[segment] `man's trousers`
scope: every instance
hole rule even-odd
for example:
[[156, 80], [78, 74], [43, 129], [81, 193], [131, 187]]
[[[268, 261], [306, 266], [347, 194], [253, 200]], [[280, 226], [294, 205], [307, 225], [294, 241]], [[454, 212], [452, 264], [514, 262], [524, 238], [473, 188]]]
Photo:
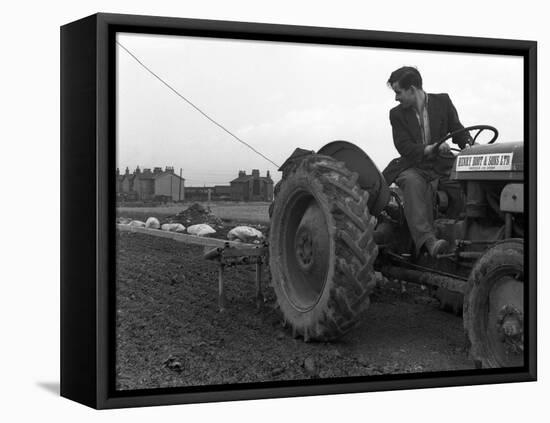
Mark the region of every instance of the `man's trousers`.
[[437, 188], [438, 180], [444, 176], [439, 174], [433, 169], [428, 170], [416, 168], [408, 168], [399, 174], [396, 180], [397, 185], [401, 188], [403, 194], [404, 212], [411, 235], [418, 253], [423, 244], [430, 238], [435, 236], [435, 232], [433, 224], [434, 220], [434, 193]]

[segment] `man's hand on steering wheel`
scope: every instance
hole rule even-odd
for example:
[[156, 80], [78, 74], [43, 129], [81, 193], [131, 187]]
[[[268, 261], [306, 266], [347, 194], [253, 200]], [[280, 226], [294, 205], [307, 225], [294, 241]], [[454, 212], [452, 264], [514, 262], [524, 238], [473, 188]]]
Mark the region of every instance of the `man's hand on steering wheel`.
[[451, 151], [451, 149], [449, 145], [445, 143], [441, 143], [439, 147], [439, 153], [447, 153]]
[[443, 143], [438, 146], [436, 143], [425, 146], [424, 151], [424, 155], [429, 157], [433, 156], [437, 153], [448, 153], [451, 149], [448, 144]]

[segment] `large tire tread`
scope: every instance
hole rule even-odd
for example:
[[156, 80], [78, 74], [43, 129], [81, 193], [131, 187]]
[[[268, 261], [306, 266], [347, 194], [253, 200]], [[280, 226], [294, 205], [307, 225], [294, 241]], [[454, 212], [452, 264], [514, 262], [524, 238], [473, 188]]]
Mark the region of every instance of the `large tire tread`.
[[[324, 307], [315, 323], [308, 326], [302, 326], [302, 322], [293, 320], [291, 316], [284, 316], [285, 320], [293, 327], [293, 333], [303, 336], [307, 340], [329, 341], [340, 337], [356, 325], [369, 304], [369, 297], [376, 285], [373, 267], [377, 254], [377, 248], [373, 236], [376, 219], [370, 215], [367, 205], [368, 193], [357, 186], [357, 174], [348, 170], [343, 163], [326, 156], [314, 155], [303, 160], [300, 165], [286, 178], [281, 183], [278, 192], [284, 191], [286, 181], [298, 175], [310, 175], [321, 183], [324, 196], [329, 204], [328, 211], [331, 215], [334, 226], [335, 257], [330, 259], [334, 261], [334, 272], [331, 280], [327, 280], [324, 290], [328, 290], [329, 298], [322, 306]], [[280, 306], [281, 310], [284, 314], [284, 306]], [[276, 279], [275, 273], [272, 279]]]

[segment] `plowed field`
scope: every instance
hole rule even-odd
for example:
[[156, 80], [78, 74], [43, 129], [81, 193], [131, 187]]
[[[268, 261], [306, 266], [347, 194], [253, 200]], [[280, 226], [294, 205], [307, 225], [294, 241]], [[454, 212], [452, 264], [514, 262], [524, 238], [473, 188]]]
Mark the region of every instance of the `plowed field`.
[[[464, 349], [464, 337], [461, 318], [440, 310], [437, 302], [411, 284], [403, 294], [400, 286], [389, 282], [378, 288], [372, 297], [372, 304], [361, 324], [336, 343], [304, 343], [302, 339], [293, 339], [290, 332], [282, 327], [272, 289], [267, 285], [264, 290], [266, 301], [258, 311], [255, 301], [254, 266], [242, 266], [227, 269], [225, 274], [227, 305], [225, 313], [218, 313], [217, 296], [217, 263], [203, 260], [203, 247], [137, 233], [119, 232], [117, 236], [116, 386], [118, 390], [186, 386], [215, 385], [221, 384], [412, 373], [467, 369], [475, 367]], [[268, 270], [264, 269], [263, 280], [269, 282]]]

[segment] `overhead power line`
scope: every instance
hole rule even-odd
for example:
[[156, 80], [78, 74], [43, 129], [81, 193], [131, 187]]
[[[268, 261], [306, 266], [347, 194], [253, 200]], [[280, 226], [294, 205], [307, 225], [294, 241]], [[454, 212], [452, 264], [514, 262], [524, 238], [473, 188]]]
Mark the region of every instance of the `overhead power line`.
[[223, 130], [239, 142], [246, 146], [259, 155], [274, 165], [278, 168], [281, 167], [267, 157], [252, 146], [234, 134], [222, 125], [216, 121], [203, 111], [197, 106], [180, 93], [168, 83], [159, 76], [154, 72], [129, 50], [127, 48], [117, 41], [115, 42], [124, 50], [138, 63], [152, 75], [170, 90], [214, 124]]

